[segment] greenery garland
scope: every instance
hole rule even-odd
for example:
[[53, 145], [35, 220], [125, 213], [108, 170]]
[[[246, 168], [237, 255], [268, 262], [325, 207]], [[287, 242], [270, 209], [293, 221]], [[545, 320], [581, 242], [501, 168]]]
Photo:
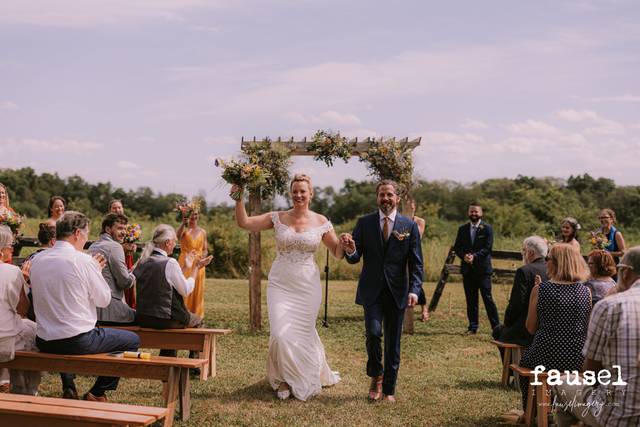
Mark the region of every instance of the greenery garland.
[[367, 162], [367, 167], [371, 175], [381, 180], [386, 179], [391, 179], [404, 186], [407, 191], [412, 187], [413, 181], [413, 167], [411, 147], [400, 144], [394, 140], [381, 141], [371, 140], [368, 150], [360, 154], [360, 161]]
[[242, 150], [246, 157], [249, 164], [258, 166], [262, 169], [267, 171], [265, 183], [252, 191], [260, 191], [260, 198], [263, 200], [271, 198], [276, 194], [285, 194], [288, 189], [290, 179], [290, 175], [288, 169], [291, 164], [290, 160], [292, 148], [289, 143], [283, 142], [272, 142], [268, 137], [260, 141], [249, 142]]
[[313, 137], [312, 141], [307, 147], [307, 152], [314, 153], [314, 160], [321, 160], [328, 166], [333, 166], [334, 159], [341, 158], [346, 164], [351, 156], [355, 143], [349, 143], [347, 138], [340, 135], [340, 132], [333, 132], [330, 130], [318, 130]]

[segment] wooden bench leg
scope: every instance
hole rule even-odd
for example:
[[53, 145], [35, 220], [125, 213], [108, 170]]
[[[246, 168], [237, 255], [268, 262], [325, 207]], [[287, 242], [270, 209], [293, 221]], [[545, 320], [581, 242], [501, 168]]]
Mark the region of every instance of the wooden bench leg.
[[216, 341], [217, 337], [213, 334], [211, 337], [211, 343], [209, 359], [209, 374], [212, 378], [216, 376], [216, 371], [217, 367], [216, 362], [217, 355], [216, 354], [216, 347], [217, 343]]
[[202, 368], [200, 372], [200, 380], [203, 381], [207, 380], [209, 376], [211, 376], [210, 372], [211, 356], [211, 342], [212, 336], [208, 335], [204, 337], [203, 348], [203, 352], [198, 352], [198, 358], [207, 359], [208, 363], [204, 366]]
[[[516, 348], [512, 350], [511, 359], [511, 363], [515, 364], [519, 364], [521, 356], [521, 350], [520, 348]], [[512, 374], [514, 379], [514, 387], [516, 390], [520, 390], [520, 376], [518, 372], [512, 370]]]
[[181, 369], [177, 367], [171, 367], [169, 373], [169, 377], [166, 383], [165, 405], [167, 407], [168, 411], [166, 418], [165, 417], [164, 427], [172, 427], [174, 418], [176, 410], [176, 406], [178, 398]]
[[533, 425], [534, 407], [536, 403], [535, 394], [535, 386], [529, 385], [527, 396], [526, 408], [525, 415], [525, 425], [529, 427]]
[[501, 384], [505, 386], [508, 386], [509, 378], [509, 374], [510, 370], [509, 366], [511, 362], [511, 348], [508, 347], [504, 349], [503, 366], [502, 373]]
[[536, 386], [537, 408], [536, 412], [537, 422], [537, 427], [548, 427], [548, 420], [549, 406], [550, 400], [547, 394], [548, 389], [547, 386], [546, 381], [542, 381], [542, 385]]
[[180, 412], [182, 421], [187, 421], [190, 416], [190, 374], [188, 368], [183, 368], [185, 369], [181, 369], [180, 378], [180, 387], [179, 391], [180, 403]]

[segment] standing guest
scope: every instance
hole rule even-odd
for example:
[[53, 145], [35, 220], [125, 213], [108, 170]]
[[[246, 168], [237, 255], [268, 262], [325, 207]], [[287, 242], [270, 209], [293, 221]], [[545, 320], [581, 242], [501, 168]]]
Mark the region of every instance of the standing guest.
[[[12, 360], [14, 352], [22, 350], [30, 351], [37, 350], [35, 342], [36, 332], [36, 325], [33, 321], [21, 318], [27, 313], [28, 301], [26, 296], [27, 288], [25, 277], [29, 275], [30, 262], [23, 263], [22, 271], [18, 267], [6, 262], [11, 256], [14, 238], [13, 234], [9, 227], [2, 225], [0, 229], [0, 362]], [[11, 369], [9, 374], [11, 393], [36, 395], [40, 381], [40, 371], [20, 371]], [[6, 369], [3, 369], [0, 377], [7, 377]], [[5, 393], [9, 387], [5, 385], [2, 389]]]
[[560, 238], [560, 242], [570, 244], [575, 247], [579, 252], [581, 249], [580, 244], [578, 240], [578, 231], [581, 227], [577, 220], [571, 217], [568, 217], [563, 219], [561, 223]]
[[60, 196], [52, 196], [49, 201], [48, 208], [48, 213], [49, 217], [47, 221], [48, 224], [54, 226], [56, 225], [56, 221], [65, 213], [66, 202], [64, 198]]
[[607, 383], [597, 382], [593, 385], [571, 385], [563, 377], [563, 384], [554, 387], [556, 397], [559, 401], [556, 420], [559, 427], [569, 427], [579, 420], [587, 425], [602, 427], [611, 426], [628, 427], [640, 425], [640, 367], [638, 366], [640, 354], [640, 245], [627, 250], [619, 266], [618, 282], [619, 292], [600, 301], [592, 310], [587, 336], [583, 351], [586, 359], [582, 371], [592, 371], [599, 377], [598, 373], [604, 370], [610, 372], [614, 377], [618, 372], [624, 386], [613, 379]]
[[[137, 281], [137, 303], [136, 320], [141, 326], [159, 329], [190, 328], [201, 327], [202, 318], [187, 309], [183, 299], [193, 291], [198, 270], [209, 264], [212, 258], [211, 256], [202, 259], [197, 257], [192, 253], [185, 255], [185, 270], [191, 271], [189, 277], [185, 279], [185, 274], [176, 260], [168, 255], [173, 252], [177, 242], [176, 232], [170, 225], [162, 224], [154, 229], [152, 239], [146, 246], [133, 271]], [[176, 356], [176, 350], [161, 350], [160, 356]]]
[[[57, 241], [52, 248], [43, 252], [34, 258], [31, 273], [34, 308], [37, 320], [37, 345], [40, 351], [57, 354], [89, 354], [120, 351], [136, 351], [140, 342], [136, 333], [124, 330], [96, 327], [98, 307], [106, 307], [111, 301], [111, 291], [100, 271], [107, 263], [102, 255], [91, 256], [81, 252], [89, 236], [89, 219], [79, 212], [67, 211], [56, 223], [56, 231]], [[116, 389], [119, 381], [118, 377], [98, 377], [94, 385], [84, 396], [84, 400], [97, 401], [106, 401], [105, 391]], [[62, 373], [64, 390], [63, 397], [76, 399], [78, 395], [70, 375]]]
[[[356, 303], [363, 306], [364, 310], [367, 357], [366, 373], [371, 379], [368, 398], [373, 401], [382, 400], [395, 403], [395, 390], [400, 362], [402, 328], [406, 307], [413, 307], [417, 302], [419, 290], [422, 286], [423, 274], [423, 260], [417, 224], [410, 219], [399, 214], [396, 209], [399, 201], [399, 185], [392, 180], [381, 180], [376, 188], [378, 211], [359, 218], [353, 231], [353, 235], [341, 234], [340, 239], [348, 263], [355, 264], [363, 258], [363, 266], [360, 274], [356, 296]], [[382, 351], [381, 339], [384, 334], [384, 355]]]
[[[134, 262], [134, 255], [137, 250], [137, 245], [134, 243], [121, 243], [124, 250], [125, 258], [125, 263], [129, 271], [133, 270]], [[124, 289], [124, 293], [125, 301], [132, 309], [136, 309], [136, 297], [135, 284], [128, 288]], [[124, 209], [122, 201], [118, 199], [112, 199], [109, 204], [109, 213], [120, 215], [124, 215]]]
[[[586, 336], [591, 306], [591, 297], [589, 289], [582, 284], [589, 276], [588, 267], [579, 252], [571, 244], [555, 244], [551, 248], [547, 257], [547, 269], [549, 280], [534, 286], [531, 293], [526, 324], [527, 331], [534, 336], [531, 345], [524, 349], [520, 362], [520, 366], [532, 369], [539, 365], [545, 366], [546, 370], [555, 369], [562, 370], [581, 370], [584, 358], [582, 351]], [[526, 404], [529, 381], [527, 377], [520, 377], [520, 386], [522, 394], [523, 410], [526, 411]]]
[[[177, 236], [180, 242], [180, 256], [178, 262], [188, 278], [192, 273], [190, 269], [186, 267], [185, 261], [187, 254], [194, 253], [197, 258], [207, 257], [208, 249], [207, 235], [205, 230], [198, 226], [198, 222], [200, 213], [195, 209], [189, 217], [185, 217], [177, 232]], [[185, 305], [190, 312], [197, 314], [200, 318], [204, 318], [204, 299], [205, 277], [205, 267], [199, 267], [195, 278], [195, 283], [194, 290], [186, 296], [184, 301]]]
[[599, 231], [603, 233], [607, 239], [609, 243], [604, 249], [612, 254], [616, 263], [619, 261], [619, 257], [623, 255], [626, 247], [623, 235], [614, 225], [616, 221], [615, 213], [612, 209], [606, 208], [600, 211], [598, 216], [601, 226]]
[[483, 214], [482, 207], [476, 203], [470, 203], [468, 210], [468, 215], [470, 222], [459, 227], [454, 246], [454, 250], [457, 256], [462, 260], [461, 269], [467, 307], [468, 326], [467, 335], [476, 335], [479, 325], [478, 318], [478, 290], [482, 297], [492, 330], [499, 324], [499, 315], [491, 293], [491, 281], [492, 267], [491, 256], [493, 241], [493, 234], [492, 227], [482, 219]]
[[111, 291], [111, 301], [107, 307], [103, 308], [97, 307], [98, 325], [112, 325], [133, 324], [135, 319], [135, 311], [124, 302], [124, 291], [135, 286], [135, 276], [128, 269], [125, 263], [125, 256], [122, 244], [126, 231], [128, 219], [125, 215], [111, 213], [106, 215], [102, 223], [102, 231], [98, 239], [87, 249], [90, 255], [100, 254], [104, 256], [107, 262], [102, 270], [102, 274]]
[[616, 272], [616, 265], [612, 256], [609, 252], [602, 250], [594, 250], [588, 254], [588, 264], [590, 272], [589, 280], [584, 284], [590, 289], [592, 297], [592, 307], [608, 294], [610, 290], [616, 286], [616, 283], [612, 277]]
[[110, 201], [108, 210], [110, 214], [111, 213], [112, 213], [120, 215], [124, 215], [124, 210], [122, 201], [118, 199], [114, 199]]
[[[426, 227], [426, 223], [424, 219], [415, 215], [417, 205], [415, 198], [411, 197], [407, 197], [409, 210], [407, 213], [410, 218], [417, 224], [420, 237], [422, 239]], [[421, 314], [420, 321], [424, 322], [429, 319], [429, 313], [424, 289], [421, 286], [418, 296], [418, 303], [421, 307]]]
[[535, 284], [535, 277], [539, 275], [543, 282], [547, 280], [547, 269], [545, 261], [548, 250], [547, 242], [539, 236], [530, 236], [523, 241], [522, 254], [524, 265], [516, 270], [514, 281], [509, 301], [504, 318], [504, 325], [498, 325], [493, 331], [493, 338], [499, 341], [527, 346], [531, 344], [532, 337], [527, 330], [525, 325], [529, 308], [530, 295]]
[[15, 214], [15, 211], [10, 207], [10, 203], [8, 191], [6, 187], [0, 182], [0, 216], [8, 214]]

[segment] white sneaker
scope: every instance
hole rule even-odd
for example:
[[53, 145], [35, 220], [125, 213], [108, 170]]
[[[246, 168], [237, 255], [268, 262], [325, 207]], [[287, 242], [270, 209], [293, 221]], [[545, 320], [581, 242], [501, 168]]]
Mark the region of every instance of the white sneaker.
[[277, 391], [277, 395], [278, 399], [283, 400], [290, 398], [291, 394], [289, 389], [288, 389], [281, 391]]

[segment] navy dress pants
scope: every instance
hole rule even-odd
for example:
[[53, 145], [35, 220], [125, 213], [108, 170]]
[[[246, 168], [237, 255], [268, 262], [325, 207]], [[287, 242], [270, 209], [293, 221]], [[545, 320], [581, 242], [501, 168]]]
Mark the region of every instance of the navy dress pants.
[[[119, 351], [137, 351], [140, 344], [138, 335], [130, 331], [107, 328], [95, 328], [91, 330], [73, 337], [57, 340], [46, 341], [36, 336], [36, 343], [40, 351], [48, 353], [74, 355], [103, 353]], [[106, 390], [116, 390], [119, 381], [119, 377], [101, 377], [97, 378], [96, 382], [90, 391], [94, 396], [103, 396]], [[76, 389], [73, 382], [74, 374], [61, 374], [63, 383], [63, 387]]]

